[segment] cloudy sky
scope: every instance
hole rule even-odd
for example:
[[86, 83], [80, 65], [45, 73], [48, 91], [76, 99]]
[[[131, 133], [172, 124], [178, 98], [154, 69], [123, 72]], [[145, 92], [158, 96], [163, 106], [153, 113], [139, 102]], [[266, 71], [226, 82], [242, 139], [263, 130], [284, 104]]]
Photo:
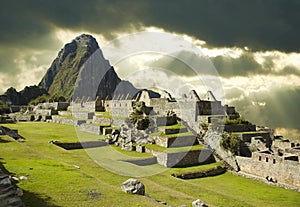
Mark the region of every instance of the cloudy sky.
[[[219, 74], [225, 93], [226, 102], [235, 106], [245, 117], [258, 124], [264, 124], [292, 137], [299, 137], [300, 121], [298, 117], [300, 98], [300, 1], [296, 0], [236, 0], [220, 1], [214, 0], [174, 1], [142, 1], [112, 0], [108, 1], [92, 0], [85, 1], [73, 0], [21, 0], [2, 0], [0, 8], [0, 24], [1, 28], [0, 37], [0, 93], [4, 92], [8, 87], [12, 86], [20, 90], [25, 86], [38, 83], [63, 45], [82, 33], [89, 33], [96, 37], [100, 46], [114, 39], [124, 35], [142, 31], [157, 31], [175, 34], [181, 36], [197, 45], [204, 55], [210, 59]], [[170, 64], [177, 74], [180, 74], [188, 80], [193, 78], [194, 74], [189, 72], [182, 66], [174, 69], [174, 62]], [[183, 57], [189, 56], [192, 60], [193, 54], [183, 51], [179, 54]], [[166, 62], [173, 62], [166, 59], [161, 60], [157, 63]]]

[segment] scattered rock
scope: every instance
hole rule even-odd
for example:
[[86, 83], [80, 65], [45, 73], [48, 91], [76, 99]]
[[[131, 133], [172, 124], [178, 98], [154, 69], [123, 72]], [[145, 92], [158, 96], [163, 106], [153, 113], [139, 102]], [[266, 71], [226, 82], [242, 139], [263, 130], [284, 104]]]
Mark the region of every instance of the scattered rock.
[[19, 178], [14, 176], [13, 177], [12, 175], [11, 180], [17, 182], [19, 181]]
[[192, 202], [192, 207], [207, 207], [207, 206], [202, 200], [198, 199]]
[[77, 165], [73, 165], [74, 168], [79, 169], [81, 168]]
[[16, 191], [17, 196], [19, 196], [20, 197], [24, 195], [22, 194], [24, 194], [22, 189], [21, 188], [17, 188]]
[[21, 191], [16, 189], [14, 185], [12, 184], [8, 175], [4, 174], [3, 173], [0, 168], [0, 193], [1, 191], [0, 200], [0, 206], [6, 207], [10, 206], [11, 207], [24, 207], [24, 205], [18, 195], [21, 194]]
[[27, 180], [29, 179], [25, 176], [20, 176], [19, 179], [22, 180]]
[[130, 194], [134, 194], [145, 195], [145, 188], [144, 184], [142, 184], [139, 180], [132, 178], [129, 179], [123, 183], [121, 187], [123, 191]]
[[89, 191], [88, 192], [88, 197], [91, 199], [98, 199], [99, 198], [101, 194], [96, 191], [98, 190], [91, 190]]

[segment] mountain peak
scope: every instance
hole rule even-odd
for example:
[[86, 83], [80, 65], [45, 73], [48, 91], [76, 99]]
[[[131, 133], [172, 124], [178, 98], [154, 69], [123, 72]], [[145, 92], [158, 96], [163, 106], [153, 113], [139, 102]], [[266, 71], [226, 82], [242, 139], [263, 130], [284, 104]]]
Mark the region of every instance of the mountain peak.
[[74, 85], [81, 67], [82, 67], [89, 57], [99, 49], [99, 45], [94, 37], [88, 34], [82, 34], [74, 39], [69, 43], [65, 44], [63, 48], [59, 51], [58, 55], [52, 63], [50, 67], [41, 81], [38, 85], [44, 88], [52, 95], [63, 95], [69, 98], [72, 96]]

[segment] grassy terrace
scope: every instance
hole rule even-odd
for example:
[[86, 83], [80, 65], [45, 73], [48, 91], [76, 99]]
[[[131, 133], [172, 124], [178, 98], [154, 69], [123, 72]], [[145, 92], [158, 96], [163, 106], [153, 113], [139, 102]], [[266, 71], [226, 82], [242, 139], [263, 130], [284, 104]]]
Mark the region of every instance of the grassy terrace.
[[111, 116], [110, 112], [95, 112], [95, 115], [99, 117], [103, 117], [112, 118], [112, 114]]
[[164, 126], [160, 126], [160, 128], [169, 129], [177, 129], [186, 128], [186, 127], [180, 124], [174, 124], [176, 125]]
[[166, 138], [170, 138], [183, 137], [193, 136], [194, 135], [190, 132], [186, 132], [174, 134], [165, 134], [161, 132], [157, 132], [150, 134], [153, 136], [158, 136]]
[[266, 134], [270, 132], [262, 131], [248, 131], [246, 132], [234, 132], [231, 134], [255, 134], [259, 133]]
[[205, 164], [207, 165], [194, 166], [186, 168], [174, 168], [170, 169], [170, 173], [172, 173], [176, 175], [187, 173], [200, 172], [208, 170], [213, 168], [219, 166], [223, 167], [223, 164], [216, 162], [217, 163]]
[[204, 149], [204, 146], [202, 145], [196, 145], [184, 147], [172, 148], [166, 148], [161, 146], [148, 144], [144, 146], [146, 147], [146, 148], [157, 151], [164, 152], [172, 153], [181, 152], [191, 151], [200, 150]]
[[[19, 130], [20, 135], [26, 138], [26, 142], [20, 143], [16, 142], [5, 136], [1, 136], [0, 143], [0, 161], [9, 172], [17, 174], [17, 176], [26, 175], [29, 179], [19, 183], [18, 186], [25, 190], [22, 198], [26, 206], [35, 207], [57, 207], [82, 206], [86, 207], [103, 206], [163, 206], [146, 197], [126, 194], [121, 191], [120, 186], [128, 177], [110, 172], [95, 163], [87, 154], [85, 150], [72, 150], [68, 151], [48, 143], [49, 140], [54, 140], [70, 142], [78, 141], [77, 133], [81, 133], [80, 138], [86, 140], [95, 140], [100, 139], [99, 136], [76, 131], [74, 127], [66, 125], [61, 125], [53, 123], [27, 123], [9, 124], [4, 126]], [[181, 180], [170, 176], [171, 172], [179, 171], [200, 170], [196, 167], [191, 168], [171, 169], [166, 169], [160, 173], [151, 176], [139, 178], [146, 185], [146, 193], [159, 200], [165, 201], [168, 205], [177, 206], [186, 205], [191, 207], [191, 202], [199, 198], [203, 200], [210, 206], [241, 206], [245, 207], [249, 206], [299, 206], [300, 202], [300, 198], [299, 193], [279, 188], [263, 183], [235, 176], [229, 173], [218, 176], [189, 180]], [[213, 167], [209, 165], [198, 167], [200, 168]], [[80, 169], [75, 168], [74, 165], [80, 166]], [[155, 165], [153, 167], [160, 167]]]

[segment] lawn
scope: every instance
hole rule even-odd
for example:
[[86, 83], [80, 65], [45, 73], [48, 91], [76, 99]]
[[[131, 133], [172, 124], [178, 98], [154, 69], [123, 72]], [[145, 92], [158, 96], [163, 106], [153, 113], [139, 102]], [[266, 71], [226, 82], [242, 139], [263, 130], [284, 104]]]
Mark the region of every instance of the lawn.
[[[81, 132], [71, 126], [52, 123], [44, 123], [28, 123], [8, 124], [4, 126], [14, 129], [18, 129], [20, 134], [27, 139], [20, 144], [5, 136], [1, 136], [0, 143], [0, 161], [9, 172], [14, 173], [18, 176], [25, 175], [29, 180], [22, 181], [18, 184], [25, 192], [22, 198], [26, 206], [33, 207], [57, 207], [82, 206], [86, 207], [93, 206], [163, 206], [147, 197], [126, 194], [122, 192], [120, 186], [128, 177], [107, 170], [96, 163], [95, 159], [91, 159], [89, 152], [85, 150], [65, 150], [49, 143], [50, 139], [65, 142], [75, 142], [81, 140], [89, 141], [101, 139], [99, 136]], [[159, 169], [160, 173], [145, 177], [138, 178], [146, 185], [146, 193], [159, 200], [165, 201], [168, 205], [177, 206], [184, 205], [191, 206], [191, 202], [199, 198], [203, 200], [210, 206], [300, 206], [300, 193], [290, 191], [254, 181], [227, 173], [219, 176], [188, 180], [180, 180], [169, 175], [173, 172], [198, 170], [196, 166], [189, 169], [165, 169], [159, 165], [148, 166], [148, 170]], [[99, 154], [104, 153], [109, 148], [91, 148]], [[197, 167], [201, 170], [211, 166]], [[125, 156], [132, 156], [127, 151]], [[107, 159], [111, 159], [109, 153]], [[136, 153], [132, 157], [137, 157]], [[79, 166], [79, 169], [73, 165]]]

